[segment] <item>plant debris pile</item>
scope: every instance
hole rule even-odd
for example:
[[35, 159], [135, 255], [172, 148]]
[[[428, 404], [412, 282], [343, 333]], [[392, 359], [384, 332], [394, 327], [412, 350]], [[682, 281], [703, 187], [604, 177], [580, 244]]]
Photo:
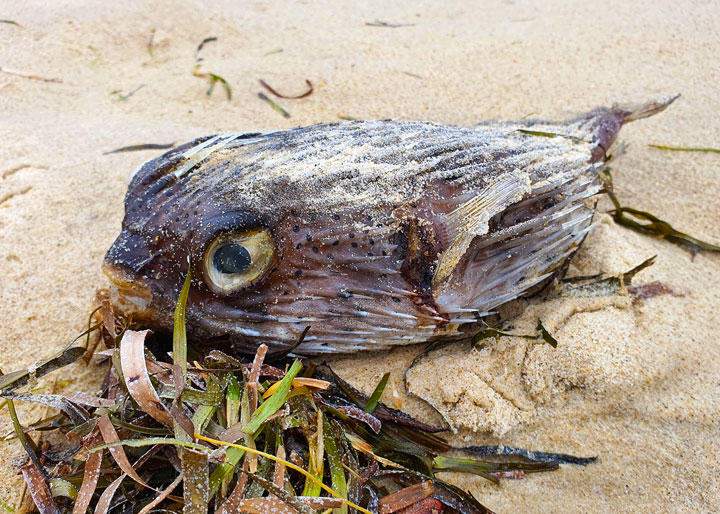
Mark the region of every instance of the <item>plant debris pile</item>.
[[[19, 438], [30, 458], [21, 468], [29, 496], [25, 511], [85, 513], [90, 507], [98, 514], [159, 512], [281, 514], [338, 513], [454, 513], [471, 514], [491, 512], [468, 493], [435, 477], [438, 471], [458, 471], [479, 475], [496, 483], [501, 478], [522, 478], [526, 473], [555, 470], [560, 463], [587, 464], [595, 460], [505, 447], [454, 448], [436, 434], [445, 428], [427, 425], [379, 401], [389, 375], [385, 375], [370, 397], [356, 390], [325, 365], [316, 365], [269, 352], [266, 346], [259, 347], [252, 362], [245, 362], [215, 349], [202, 359], [186, 343], [184, 316], [189, 286], [189, 276], [176, 307], [172, 358], [159, 359], [147, 349], [150, 332], [139, 330], [128, 320], [116, 317], [106, 296], [90, 318], [84, 347], [71, 345], [59, 355], [33, 368], [0, 376], [0, 386]], [[98, 394], [76, 393], [71, 396], [17, 392], [40, 377], [80, 359], [89, 360], [94, 352], [108, 369]], [[23, 428], [15, 414], [14, 401], [38, 402], [58, 409], [60, 413]], [[39, 443], [33, 442], [30, 432], [52, 432]], [[108, 349], [93, 351], [102, 339]], [[451, 454], [466, 453], [461, 459]]]

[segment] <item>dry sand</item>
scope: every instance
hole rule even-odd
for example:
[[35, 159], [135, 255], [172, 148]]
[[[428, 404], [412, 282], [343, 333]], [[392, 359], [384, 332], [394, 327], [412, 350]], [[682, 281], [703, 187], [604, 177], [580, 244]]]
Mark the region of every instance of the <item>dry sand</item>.
[[[124, 192], [130, 171], [159, 152], [102, 154], [117, 147], [143, 143], [177, 143], [217, 131], [268, 130], [352, 117], [418, 119], [468, 125], [486, 118], [510, 119], [530, 115], [557, 119], [616, 101], [640, 101], [677, 92], [684, 96], [664, 114], [626, 127], [620, 137], [630, 148], [613, 166], [617, 191], [624, 203], [654, 212], [697, 237], [720, 242], [720, 155], [662, 152], [646, 145], [720, 146], [720, 7], [712, 2], [483, 2], [408, 2], [387, 7], [385, 2], [305, 2], [290, 6], [281, 2], [82, 2], [3, 2], [0, 17], [22, 25], [0, 23], [0, 68], [63, 81], [57, 84], [0, 72], [0, 368], [7, 372], [46, 357], [81, 330], [95, 289], [106, 284], [100, 270], [101, 257], [119, 230]], [[472, 491], [490, 508], [502, 512], [715, 511], [720, 503], [720, 330], [716, 322], [720, 288], [720, 257], [703, 253], [695, 257], [671, 245], [618, 228], [606, 215], [575, 260], [571, 273], [622, 272], [657, 253], [658, 263], [636, 277], [637, 284], [660, 279], [685, 294], [632, 302], [626, 297], [582, 300], [519, 301], [505, 309], [520, 331], [540, 316], [559, 341], [557, 350], [515, 339], [496, 339], [480, 352], [461, 344], [441, 351], [409, 373], [409, 389], [438, 408], [405, 394], [401, 377], [419, 347], [337, 361], [334, 365], [352, 382], [368, 391], [388, 369], [394, 374], [383, 399], [430, 421], [451, 423], [453, 443], [495, 443], [601, 457], [588, 468], [565, 466], [558, 472], [494, 485], [477, 478], [449, 477]], [[0, 448], [0, 504], [14, 505], [23, 488], [14, 466], [24, 452], [15, 441]], [[256, 97], [260, 77], [289, 94], [302, 92], [305, 78], [316, 84], [315, 94], [304, 100], [279, 101], [293, 116], [285, 120]], [[206, 97], [207, 81], [192, 75], [197, 44], [206, 37], [218, 37], [203, 49], [201, 71], [222, 74], [233, 88], [230, 102], [220, 87]], [[78, 366], [58, 377], [59, 391], [90, 387], [94, 374]], [[37, 420], [44, 410], [23, 406], [19, 412], [25, 424]], [[394, 28], [365, 25], [375, 21], [412, 25]], [[10, 427], [5, 411], [0, 412], [0, 428], [4, 434]], [[111, 91], [127, 93], [144, 86], [122, 102]]]

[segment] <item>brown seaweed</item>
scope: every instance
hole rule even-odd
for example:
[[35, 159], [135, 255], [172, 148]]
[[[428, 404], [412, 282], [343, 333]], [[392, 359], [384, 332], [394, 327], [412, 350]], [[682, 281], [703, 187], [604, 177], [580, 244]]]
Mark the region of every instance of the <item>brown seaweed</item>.
[[305, 98], [309, 96], [313, 93], [314, 89], [312, 83], [306, 79], [305, 82], [308, 88], [307, 91], [298, 95], [290, 96], [279, 93], [266, 82], [259, 78], [259, 83], [272, 94], [279, 98], [286, 99], [300, 99]]

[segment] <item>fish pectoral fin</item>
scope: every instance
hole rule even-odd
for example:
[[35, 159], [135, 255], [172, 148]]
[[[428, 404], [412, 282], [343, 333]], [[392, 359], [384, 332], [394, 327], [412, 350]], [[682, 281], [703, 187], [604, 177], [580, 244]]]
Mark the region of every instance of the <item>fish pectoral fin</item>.
[[446, 216], [446, 229], [452, 240], [449, 247], [438, 256], [438, 263], [433, 278], [433, 284], [437, 284], [449, 276], [466, 252], [475, 237], [488, 233], [490, 219], [510, 205], [522, 199], [531, 189], [528, 177], [513, 173], [508, 173], [486, 187], [472, 198], [457, 207]]

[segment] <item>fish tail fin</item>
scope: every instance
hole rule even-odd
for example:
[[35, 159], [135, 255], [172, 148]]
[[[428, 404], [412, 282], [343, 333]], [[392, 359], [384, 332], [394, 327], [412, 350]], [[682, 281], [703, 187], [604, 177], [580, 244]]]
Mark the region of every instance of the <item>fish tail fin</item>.
[[596, 146], [592, 151], [592, 162], [601, 162], [606, 160], [606, 155], [611, 146], [615, 141], [620, 130], [626, 123], [649, 117], [661, 112], [680, 96], [680, 94], [639, 104], [616, 104], [609, 108], [597, 109], [580, 118], [582, 130], [590, 134]]
[[612, 106], [612, 111], [616, 116], [620, 118], [623, 125], [636, 120], [649, 117], [661, 112], [678, 98], [680, 94], [671, 96], [660, 99], [639, 104], [616, 104]]

